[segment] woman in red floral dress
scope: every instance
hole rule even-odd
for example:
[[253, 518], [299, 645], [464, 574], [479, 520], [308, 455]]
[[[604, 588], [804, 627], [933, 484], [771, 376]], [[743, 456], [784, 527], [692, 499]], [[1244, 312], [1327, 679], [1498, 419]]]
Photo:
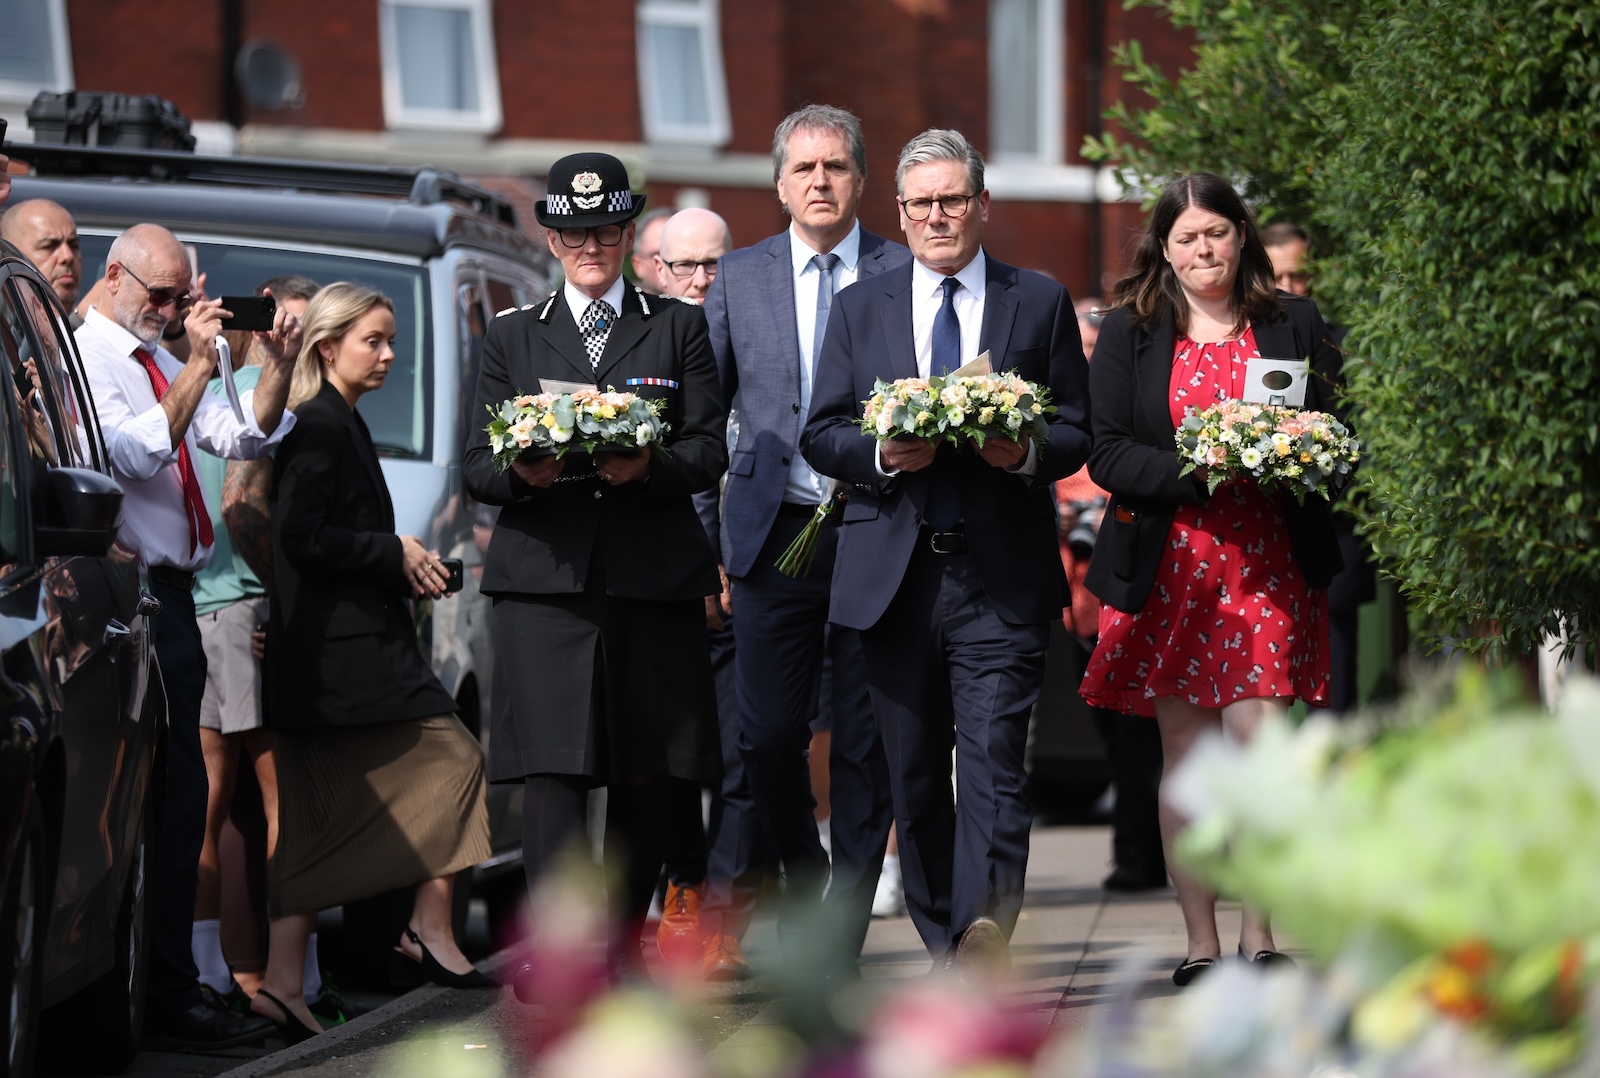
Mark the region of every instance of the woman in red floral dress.
[[[1103, 602], [1099, 641], [1080, 690], [1090, 704], [1157, 718], [1168, 776], [1201, 734], [1212, 730], [1245, 741], [1264, 718], [1284, 715], [1295, 697], [1325, 707], [1329, 680], [1326, 585], [1340, 564], [1327, 500], [1311, 495], [1302, 507], [1286, 496], [1265, 494], [1252, 481], [1230, 481], [1208, 496], [1204, 470], [1182, 477], [1173, 437], [1186, 409], [1242, 397], [1246, 361], [1255, 356], [1311, 360], [1305, 407], [1338, 413], [1339, 353], [1312, 301], [1276, 291], [1270, 261], [1248, 210], [1224, 179], [1200, 172], [1176, 180], [1162, 193], [1127, 277], [1118, 283], [1090, 368], [1094, 447], [1088, 466], [1093, 479], [1112, 493], [1086, 583]], [[1215, 894], [1172, 861], [1172, 844], [1185, 822], [1162, 796], [1161, 830], [1188, 937], [1188, 953], [1173, 978], [1181, 986], [1215, 964], [1221, 953], [1214, 913]], [[1264, 914], [1245, 910], [1238, 952], [1255, 963], [1280, 961]]]

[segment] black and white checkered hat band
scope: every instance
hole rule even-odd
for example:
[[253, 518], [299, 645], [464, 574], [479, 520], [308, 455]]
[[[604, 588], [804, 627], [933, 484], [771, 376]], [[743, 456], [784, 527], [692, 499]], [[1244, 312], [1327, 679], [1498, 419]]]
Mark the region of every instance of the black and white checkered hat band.
[[[570, 196], [552, 193], [547, 196], [547, 213], [552, 216], [573, 216], [575, 213]], [[616, 191], [608, 193], [605, 213], [623, 212], [632, 210], [634, 201], [631, 191]], [[592, 209], [584, 212], [594, 212]]]

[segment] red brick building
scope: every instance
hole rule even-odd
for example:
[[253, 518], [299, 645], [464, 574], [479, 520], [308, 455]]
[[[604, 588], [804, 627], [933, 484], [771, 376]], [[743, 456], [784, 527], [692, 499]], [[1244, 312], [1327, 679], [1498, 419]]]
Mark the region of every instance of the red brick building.
[[809, 101], [848, 107], [862, 118], [869, 145], [869, 179], [861, 215], [868, 228], [896, 236], [892, 166], [905, 140], [928, 126], [958, 127], [986, 154], [993, 204], [986, 244], [1000, 259], [1050, 272], [1081, 296], [1118, 267], [1139, 215], [1110, 177], [1083, 160], [1078, 150], [1106, 106], [1127, 91], [1109, 56], [1114, 43], [1137, 37], [1149, 56], [1173, 70], [1189, 59], [1189, 44], [1149, 10], [1125, 11], [1121, 0], [354, 0], [167, 0], [155, 18], [147, 6], [111, 0], [20, 0], [21, 12], [0, 43], [0, 113], [12, 121], [12, 138], [28, 138], [23, 110], [38, 89], [110, 90], [164, 96], [197, 123], [202, 151], [448, 167], [520, 196], [527, 226], [549, 162], [577, 148], [603, 148], [625, 159], [656, 205], [707, 205], [725, 216], [742, 246], [786, 227], [775, 196], [769, 156], [772, 129], [787, 111]]

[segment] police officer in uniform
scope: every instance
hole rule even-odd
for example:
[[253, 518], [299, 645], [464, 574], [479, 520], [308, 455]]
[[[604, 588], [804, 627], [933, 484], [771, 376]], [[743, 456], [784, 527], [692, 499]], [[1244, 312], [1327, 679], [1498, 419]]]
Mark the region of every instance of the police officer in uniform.
[[556, 383], [586, 383], [660, 399], [670, 432], [661, 446], [616, 453], [525, 457], [498, 472], [484, 430], [474, 433], [463, 462], [466, 488], [478, 501], [502, 507], [488, 548], [481, 588], [492, 599], [491, 632], [495, 647], [490, 780], [524, 784], [524, 857], [530, 887], [553, 858], [583, 836], [587, 794], [593, 786], [608, 786], [607, 850], [620, 852], [621, 886], [611, 903], [622, 929], [612, 958], [619, 972], [639, 963], [639, 933], [663, 859], [664, 829], [720, 770], [720, 750], [704, 620], [704, 597], [720, 592], [716, 560], [690, 497], [715, 487], [727, 464], [724, 412], [704, 314], [698, 306], [665, 300], [630, 285], [622, 275], [645, 198], [632, 193], [623, 163], [606, 153], [579, 153], [556, 161], [535, 212], [567, 280], [546, 302], [495, 319], [486, 337], [473, 416], [523, 393], [540, 393]]

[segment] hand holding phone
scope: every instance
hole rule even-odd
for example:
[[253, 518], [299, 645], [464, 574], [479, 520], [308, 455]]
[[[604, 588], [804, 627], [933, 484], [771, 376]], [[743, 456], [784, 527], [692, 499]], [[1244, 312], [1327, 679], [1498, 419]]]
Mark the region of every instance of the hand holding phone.
[[271, 331], [273, 327], [277, 309], [276, 301], [269, 295], [253, 296], [220, 296], [222, 309], [233, 316], [225, 320], [226, 329], [233, 330]]
[[455, 594], [462, 590], [464, 582], [464, 564], [462, 560], [457, 558], [442, 558], [441, 563], [448, 575], [444, 586], [447, 594]]

